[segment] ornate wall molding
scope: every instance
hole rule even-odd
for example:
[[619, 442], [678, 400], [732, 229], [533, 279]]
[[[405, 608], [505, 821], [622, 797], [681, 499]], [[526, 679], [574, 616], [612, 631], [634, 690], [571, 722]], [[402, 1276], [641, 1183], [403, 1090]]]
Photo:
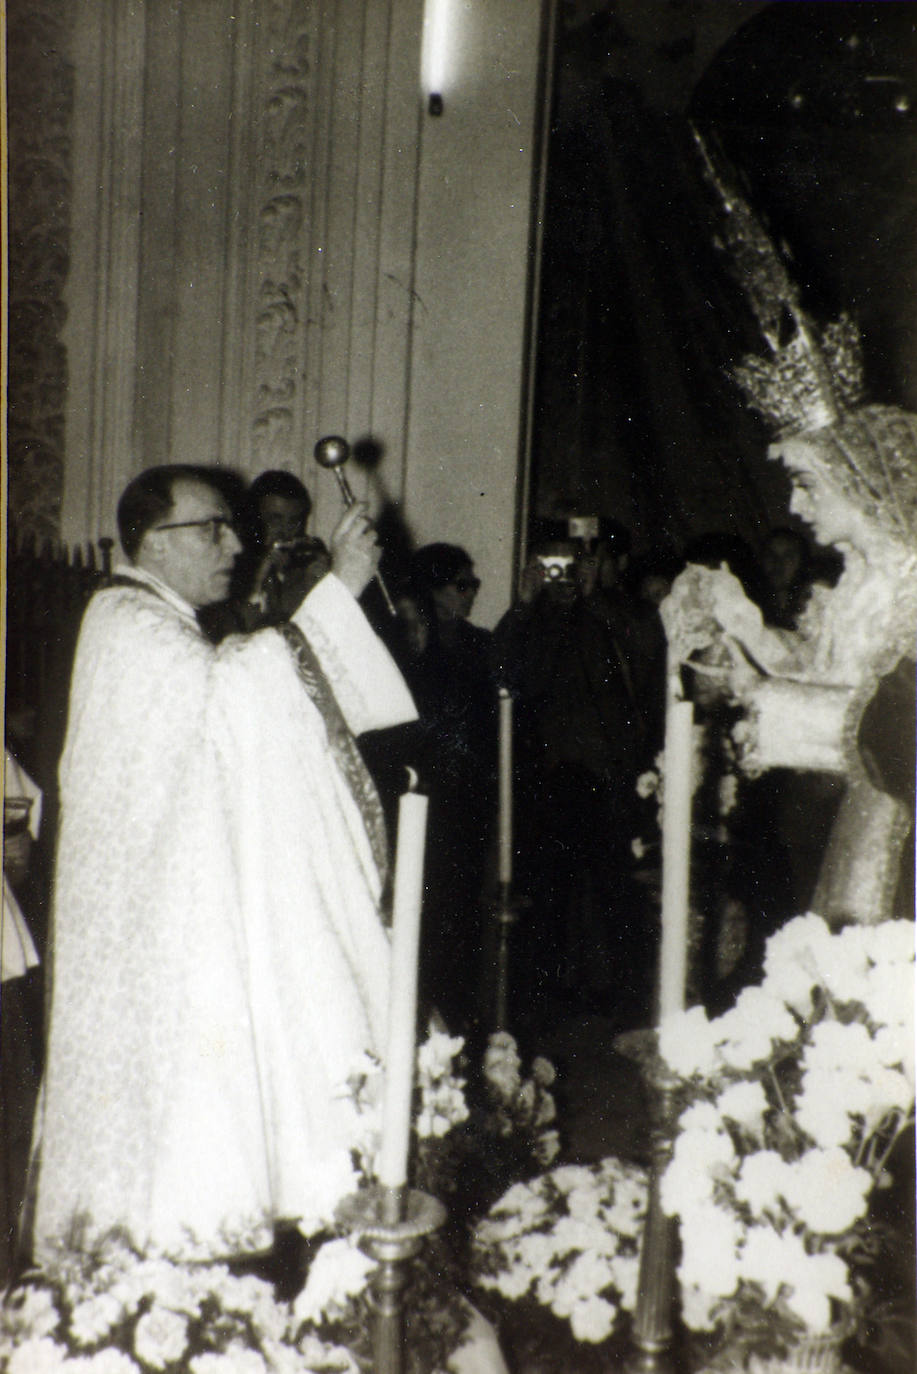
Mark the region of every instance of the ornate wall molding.
[[9, 299], [8, 458], [10, 519], [17, 536], [34, 538], [39, 543], [59, 537], [64, 461], [67, 361], [61, 333], [65, 318], [64, 289], [70, 262], [71, 151], [74, 77], [70, 54], [70, 10], [66, 0], [8, 0], [6, 7], [8, 78], [9, 234]]
[[302, 0], [273, 0], [266, 10], [259, 37], [256, 78], [259, 92], [257, 179], [255, 191], [256, 267], [254, 337], [254, 405], [251, 433], [255, 468], [300, 466], [297, 413], [303, 401], [298, 346], [305, 313], [306, 288], [303, 259], [310, 132], [317, 6]]

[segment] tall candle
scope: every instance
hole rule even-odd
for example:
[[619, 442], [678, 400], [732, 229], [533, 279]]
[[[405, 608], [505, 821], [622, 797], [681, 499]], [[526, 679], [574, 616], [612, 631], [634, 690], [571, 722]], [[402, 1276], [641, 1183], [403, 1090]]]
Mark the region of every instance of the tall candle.
[[508, 689], [502, 686], [499, 690], [499, 762], [498, 775], [499, 779], [498, 800], [498, 878], [500, 883], [508, 888], [512, 879], [513, 860], [512, 847], [512, 732], [513, 704], [511, 695]]
[[393, 902], [393, 917], [387, 1046], [385, 1064], [382, 1136], [377, 1172], [378, 1182], [385, 1187], [398, 1188], [406, 1183], [412, 1104], [416, 1042], [417, 974], [428, 798], [410, 790], [400, 797]]
[[684, 1008], [687, 966], [693, 743], [693, 708], [690, 702], [671, 699], [667, 706], [665, 727], [662, 836], [662, 932], [659, 968], [659, 1019]]

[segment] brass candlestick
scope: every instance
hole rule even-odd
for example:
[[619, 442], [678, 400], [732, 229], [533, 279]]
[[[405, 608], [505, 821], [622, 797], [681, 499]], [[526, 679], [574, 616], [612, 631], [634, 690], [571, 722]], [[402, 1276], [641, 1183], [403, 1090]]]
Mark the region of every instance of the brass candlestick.
[[617, 1037], [615, 1044], [619, 1052], [638, 1063], [650, 1093], [651, 1152], [647, 1209], [641, 1248], [637, 1296], [632, 1332], [634, 1348], [626, 1364], [628, 1374], [671, 1374], [675, 1367], [672, 1355], [676, 1221], [662, 1212], [660, 1193], [661, 1179], [672, 1156], [678, 1082], [659, 1055], [655, 1029], [645, 1029], [625, 1033]]
[[358, 1243], [380, 1266], [374, 1281], [375, 1325], [373, 1336], [374, 1374], [402, 1374], [404, 1293], [407, 1282], [407, 1261], [419, 1252], [423, 1239], [441, 1227], [446, 1219], [446, 1208], [432, 1195], [418, 1190], [377, 1186], [346, 1197], [337, 1208], [336, 1217], [338, 1224], [350, 1231]]

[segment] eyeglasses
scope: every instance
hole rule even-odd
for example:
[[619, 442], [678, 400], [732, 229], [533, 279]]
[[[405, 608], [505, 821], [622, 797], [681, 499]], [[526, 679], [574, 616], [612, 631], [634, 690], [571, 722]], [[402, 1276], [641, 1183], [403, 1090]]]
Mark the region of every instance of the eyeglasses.
[[469, 578], [459, 578], [454, 580], [452, 584], [461, 594], [470, 590], [479, 591], [481, 584], [481, 580], [475, 577]]
[[209, 531], [209, 540], [215, 545], [219, 544], [224, 534], [236, 532], [232, 520], [221, 516], [215, 516], [206, 519], [169, 523], [154, 527], [155, 531], [191, 528], [198, 528]]

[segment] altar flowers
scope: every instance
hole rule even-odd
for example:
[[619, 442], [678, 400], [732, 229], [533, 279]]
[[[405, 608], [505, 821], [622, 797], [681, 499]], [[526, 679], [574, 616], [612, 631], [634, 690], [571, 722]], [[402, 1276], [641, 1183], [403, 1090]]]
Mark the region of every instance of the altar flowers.
[[712, 1021], [697, 1007], [666, 1019], [659, 1028], [659, 1053], [680, 1080], [683, 1097], [671, 1161], [662, 1179], [662, 1208], [680, 1222], [681, 1256], [678, 1270], [684, 1322], [696, 1331], [716, 1331], [726, 1344], [767, 1355], [780, 1354], [807, 1338], [852, 1331], [876, 1314], [869, 1274], [881, 1247], [881, 1229], [873, 1212], [876, 1193], [890, 1182], [888, 1171], [896, 1145], [914, 1121], [914, 925], [904, 920], [832, 930], [820, 916], [809, 914], [791, 920], [768, 941], [762, 983], [744, 990], [729, 1011]]
[[593, 1165], [561, 1165], [527, 1182], [516, 1183], [500, 1198], [475, 1228], [471, 1275], [476, 1285], [514, 1303], [532, 1299], [568, 1327], [576, 1341], [594, 1344], [604, 1342], [620, 1325], [624, 1314], [633, 1311], [637, 1289], [640, 1239], [646, 1210], [647, 1186], [644, 1169], [611, 1156]]

